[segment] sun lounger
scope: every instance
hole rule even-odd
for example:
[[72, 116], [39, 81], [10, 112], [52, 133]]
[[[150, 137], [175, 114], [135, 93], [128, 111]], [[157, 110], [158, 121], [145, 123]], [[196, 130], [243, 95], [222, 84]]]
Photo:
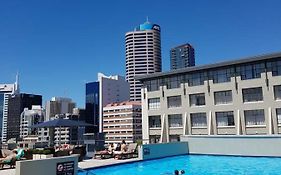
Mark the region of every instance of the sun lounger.
[[130, 143], [128, 146], [128, 148], [126, 152], [120, 152], [122, 151], [114, 152], [114, 158], [119, 159], [123, 159], [137, 157], [138, 153], [137, 152], [137, 145], [138, 147], [137, 143]]
[[14, 168], [14, 167], [16, 163], [16, 161], [21, 160], [23, 159], [24, 155], [24, 150], [22, 149], [18, 149], [17, 151], [17, 155], [14, 157], [8, 160], [4, 160], [3, 162], [0, 162], [0, 166], [2, 170], [4, 166], [4, 165], [8, 165], [11, 167], [9, 168]]
[[101, 150], [103, 151], [99, 151], [95, 153], [94, 158], [96, 159], [100, 158], [101, 159], [113, 158], [113, 152], [110, 152], [106, 150]]

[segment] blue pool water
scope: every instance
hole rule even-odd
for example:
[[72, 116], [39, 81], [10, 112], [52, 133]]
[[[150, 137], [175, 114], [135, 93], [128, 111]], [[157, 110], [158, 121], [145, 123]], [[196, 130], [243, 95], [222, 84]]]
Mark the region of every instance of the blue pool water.
[[[182, 156], [178, 156], [148, 161], [138, 162], [102, 168], [93, 169], [89, 170], [96, 175], [165, 175], [172, 174], [175, 169], [181, 170], [185, 170], [185, 175], [276, 175], [281, 174], [281, 158], [247, 157], [220, 156], [192, 155], [186, 155]], [[78, 175], [85, 175], [85, 173], [79, 172]]]

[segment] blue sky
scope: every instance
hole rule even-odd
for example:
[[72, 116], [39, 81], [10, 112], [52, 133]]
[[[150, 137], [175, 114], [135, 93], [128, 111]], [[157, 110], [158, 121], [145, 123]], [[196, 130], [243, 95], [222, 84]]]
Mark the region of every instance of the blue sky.
[[0, 83], [12, 83], [15, 79], [16, 71], [20, 73], [21, 92], [42, 94], [45, 102], [53, 96], [64, 96], [71, 97], [80, 107], [84, 107], [85, 82], [95, 81], [98, 73], [125, 75], [125, 33], [132, 30], [141, 23], [145, 22], [147, 15], [151, 22], [159, 24], [161, 28], [163, 71], [169, 70], [169, 48], [188, 42], [195, 47], [196, 63], [198, 65], [261, 54], [281, 51], [281, 0], [247, 0], [211, 0], [173, 0], [152, 1], [148, 0], [137, 1], [133, 0], [122, 0], [118, 1], [108, 0], [83, 0], [79, 1], [69, 0], [50, 0], [46, 1], [30, 0], [22, 1], [18, 0], [0, 1]]

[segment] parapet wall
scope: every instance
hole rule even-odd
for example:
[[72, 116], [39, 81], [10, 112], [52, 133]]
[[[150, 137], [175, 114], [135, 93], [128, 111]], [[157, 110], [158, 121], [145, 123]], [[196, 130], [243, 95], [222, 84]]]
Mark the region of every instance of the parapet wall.
[[155, 159], [160, 158], [166, 157], [179, 155], [188, 154], [188, 146], [187, 142], [175, 142], [171, 143], [149, 144], [140, 146], [139, 151], [139, 158], [141, 158], [143, 160]]
[[262, 136], [255, 135], [251, 136], [182, 136], [181, 141], [188, 143], [189, 154], [198, 154], [221, 155], [227, 155], [248, 156], [266, 156], [281, 157], [281, 136], [274, 136], [276, 135], [268, 136]]
[[16, 175], [51, 175], [62, 174], [77, 175], [78, 159], [78, 155], [75, 155], [71, 156], [67, 156], [63, 157], [51, 158], [36, 160], [28, 160], [20, 161], [16, 162]]

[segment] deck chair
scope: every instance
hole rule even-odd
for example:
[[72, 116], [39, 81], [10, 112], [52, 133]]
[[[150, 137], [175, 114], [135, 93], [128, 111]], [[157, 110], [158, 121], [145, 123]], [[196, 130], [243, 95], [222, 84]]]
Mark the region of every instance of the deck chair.
[[130, 143], [128, 146], [128, 148], [126, 152], [115, 152], [114, 157], [117, 159], [121, 159], [132, 158], [136, 156], [137, 156], [137, 145], [138, 147], [137, 143]]
[[4, 160], [3, 162], [0, 162], [0, 166], [3, 170], [4, 165], [8, 165], [11, 167], [9, 168], [14, 168], [14, 167], [16, 163], [16, 161], [21, 160], [24, 156], [24, 150], [22, 149], [18, 149], [17, 152], [17, 156], [16, 154], [15, 158], [12, 158], [8, 160]]

